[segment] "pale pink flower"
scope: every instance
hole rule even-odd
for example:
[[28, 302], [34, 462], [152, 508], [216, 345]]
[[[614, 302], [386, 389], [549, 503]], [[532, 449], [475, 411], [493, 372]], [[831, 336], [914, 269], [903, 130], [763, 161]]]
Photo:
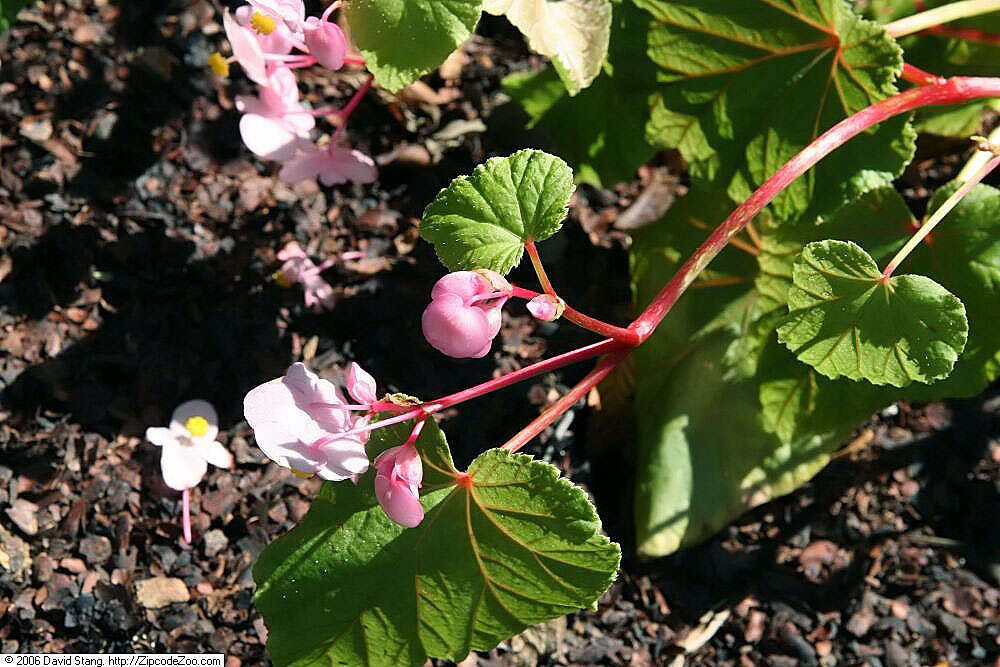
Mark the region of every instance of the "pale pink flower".
[[254, 9], [265, 14], [282, 20], [291, 31], [297, 33], [301, 31], [301, 27], [305, 19], [305, 5], [303, 0], [246, 0]]
[[321, 272], [324, 267], [317, 266], [297, 243], [291, 241], [282, 250], [277, 253], [277, 258], [283, 262], [282, 266], [276, 274], [279, 281], [287, 286], [298, 282], [302, 287], [306, 307], [316, 312], [332, 309], [336, 303], [337, 297], [335, 290], [322, 276]]
[[269, 76], [267, 85], [261, 87], [259, 97], [237, 96], [236, 108], [244, 113], [239, 125], [241, 136], [249, 150], [261, 157], [281, 161], [292, 158], [298, 145], [308, 145], [309, 131], [315, 126], [315, 118], [304, 109], [299, 100], [299, 92], [295, 75], [290, 68], [281, 67], [274, 70]]
[[243, 69], [249, 79], [263, 86], [268, 85], [268, 81], [265, 54], [257, 38], [257, 33], [251, 29], [241, 26], [226, 9], [223, 15], [223, 26], [234, 56]]
[[431, 294], [432, 300], [422, 315], [422, 329], [425, 337], [431, 345], [446, 355], [457, 358], [477, 358], [485, 356], [489, 351], [493, 340], [499, 332], [502, 319], [501, 308], [511, 294], [512, 288], [504, 278], [495, 272], [487, 270], [453, 272], [443, 277], [435, 284]]
[[353, 417], [337, 387], [327, 380], [321, 379], [299, 362], [291, 366], [284, 376], [258, 386], [248, 393], [244, 401], [244, 415], [249, 425], [253, 428], [257, 444], [267, 457], [279, 465], [301, 474], [315, 474], [329, 481], [355, 479], [367, 470], [369, 463], [364, 446], [364, 436], [360, 434], [344, 435], [347, 431], [367, 424], [367, 417]]
[[148, 441], [161, 448], [161, 469], [165, 483], [175, 490], [183, 491], [197, 486], [207, 471], [207, 463], [222, 468], [232, 467], [233, 458], [223, 445], [215, 440], [219, 430], [217, 413], [211, 404], [203, 400], [192, 400], [179, 405], [173, 413], [169, 427], [149, 427], [144, 435]]
[[252, 32], [265, 54], [286, 55], [290, 53], [295, 41], [293, 33], [288, 27], [283, 20], [276, 22], [274, 29], [270, 34], [264, 34], [252, 29], [252, 17], [255, 10], [251, 5], [244, 5], [236, 9], [234, 15], [237, 23], [244, 28]]
[[347, 43], [343, 32], [339, 26], [326, 20], [315, 17], [309, 17], [303, 25], [304, 40], [309, 49], [310, 54], [317, 59], [319, 64], [332, 70], [339, 70], [343, 65], [347, 50]]
[[375, 460], [373, 464], [376, 470], [374, 485], [376, 498], [388, 517], [404, 527], [412, 528], [420, 524], [425, 514], [419, 500], [419, 489], [422, 483], [423, 471], [421, 459], [414, 444], [407, 444], [385, 450]]
[[378, 173], [373, 160], [359, 151], [331, 144], [324, 148], [314, 146], [304, 149], [297, 156], [287, 160], [279, 173], [279, 177], [287, 183], [295, 183], [306, 179], [317, 178], [323, 185], [330, 186], [350, 181], [361, 184], [375, 181]]

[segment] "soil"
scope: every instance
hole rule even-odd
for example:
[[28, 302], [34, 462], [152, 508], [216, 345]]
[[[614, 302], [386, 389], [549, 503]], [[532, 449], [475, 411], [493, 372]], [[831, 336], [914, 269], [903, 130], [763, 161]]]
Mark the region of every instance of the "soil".
[[[30, 8], [0, 43], [0, 645], [4, 652], [225, 652], [230, 666], [267, 664], [265, 626], [253, 606], [252, 564], [263, 547], [305, 515], [319, 482], [295, 478], [263, 459], [240, 412], [244, 392], [300, 359], [332, 379], [357, 360], [387, 389], [427, 397], [443, 395], [594, 340], [573, 326], [537, 323], [520, 306], [506, 309], [502, 341], [482, 360], [447, 360], [424, 343], [417, 324], [431, 285], [444, 272], [416, 231], [421, 211], [441, 187], [489, 157], [537, 143], [498, 84], [505, 73], [542, 66], [504, 20], [485, 18], [476, 36], [438, 72], [399, 98], [378, 91], [365, 98], [349, 129], [352, 143], [378, 158], [381, 179], [371, 186], [286, 186], [240, 145], [233, 99], [251, 88], [240, 76], [221, 84], [208, 73], [204, 61], [221, 44], [219, 3], [206, 0], [62, 0]], [[872, 418], [827, 468], [800, 491], [754, 510], [701, 546], [647, 564], [631, 559], [629, 439], [619, 431], [610, 442], [583, 402], [528, 448], [594, 492], [608, 532], [627, 553], [620, 578], [593, 612], [581, 612], [536, 628], [464, 663], [490, 665], [574, 664], [835, 665], [1000, 664], [1000, 386], [976, 399], [918, 406], [899, 404]], [[564, 233], [539, 246], [562, 295], [580, 309], [617, 323], [628, 319], [627, 234], [614, 224], [643, 192], [663, 206], [684, 189], [677, 156], [662, 155], [631, 182], [611, 190], [579, 189]], [[237, 458], [233, 471], [212, 469], [192, 495], [194, 544], [180, 540], [178, 494], [162, 484], [156, 449], [141, 438], [146, 426], [165, 424], [176, 404], [193, 397], [209, 399], [220, 411], [221, 439]], [[443, 422], [459, 465], [511, 435], [587, 372], [585, 367], [565, 369], [462, 406]], [[334, 311], [316, 315], [304, 309], [300, 294], [274, 283], [275, 252], [292, 239], [321, 259], [346, 250], [363, 250], [366, 259], [331, 268], [325, 275], [342, 295]], [[899, 185], [916, 206], [960, 164], [964, 145], [928, 141]], [[344, 103], [364, 78], [359, 71], [303, 73], [303, 93], [315, 106]], [[521, 268], [511, 281], [532, 285], [530, 269]]]

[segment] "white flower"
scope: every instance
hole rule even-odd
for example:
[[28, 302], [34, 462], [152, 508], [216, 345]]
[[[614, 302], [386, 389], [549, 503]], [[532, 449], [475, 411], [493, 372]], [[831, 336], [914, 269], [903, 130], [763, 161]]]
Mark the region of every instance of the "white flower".
[[211, 404], [203, 400], [192, 400], [179, 405], [173, 413], [169, 427], [151, 427], [146, 430], [146, 439], [156, 446], [162, 447], [161, 468], [164, 480], [169, 487], [181, 491], [192, 488], [198, 484], [206, 473], [208, 463], [224, 469], [233, 465], [233, 456], [215, 439], [219, 431], [217, 413]]

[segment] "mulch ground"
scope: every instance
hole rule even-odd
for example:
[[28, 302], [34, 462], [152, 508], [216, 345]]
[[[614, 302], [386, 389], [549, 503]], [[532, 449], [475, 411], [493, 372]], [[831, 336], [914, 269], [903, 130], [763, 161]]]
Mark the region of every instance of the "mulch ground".
[[[67, 0], [30, 9], [0, 44], [0, 644], [4, 652], [225, 651], [231, 664], [266, 665], [266, 630], [253, 605], [252, 565], [263, 546], [301, 520], [319, 486], [264, 462], [240, 413], [244, 393], [300, 358], [333, 379], [353, 360], [373, 372], [383, 390], [439, 396], [593, 340], [571, 326], [535, 323], [520, 307], [506, 309], [502, 340], [485, 359], [456, 363], [424, 343], [417, 324], [431, 284], [444, 272], [416, 234], [420, 212], [441, 187], [489, 157], [534, 144], [521, 115], [499, 89], [504, 74], [540, 66], [505, 22], [489, 18], [457, 57], [402, 96], [369, 94], [352, 122], [349, 137], [381, 164], [380, 182], [364, 187], [286, 186], [240, 146], [233, 97], [251, 90], [241, 78], [222, 86], [205, 72], [205, 57], [220, 46], [219, 5], [205, 0], [150, 2]], [[919, 406], [900, 404], [872, 418], [834, 462], [802, 490], [752, 511], [702, 546], [649, 564], [626, 559], [621, 576], [594, 612], [581, 612], [529, 631], [470, 661], [485, 665], [636, 664], [775, 665], [1000, 665], [1000, 388], [975, 399]], [[580, 188], [565, 233], [539, 246], [554, 280], [571, 303], [612, 321], [628, 321], [627, 234], [614, 225], [643, 191], [664, 204], [684, 186], [676, 157], [664, 156], [614, 191]], [[156, 449], [141, 438], [146, 426], [165, 424], [174, 406], [192, 396], [211, 400], [222, 415], [221, 439], [236, 456], [234, 471], [212, 469], [192, 495], [195, 541], [189, 547], [179, 539], [179, 495], [162, 485]], [[581, 404], [529, 448], [593, 491], [609, 533], [631, 550], [628, 438], [608, 448], [589, 409]], [[446, 413], [444, 425], [459, 464], [510, 436], [587, 371], [565, 369]], [[317, 315], [304, 311], [298, 294], [272, 282], [276, 251], [292, 239], [320, 258], [349, 249], [367, 256], [326, 273], [343, 297], [333, 312]], [[900, 184], [916, 204], [953, 171], [963, 146], [930, 143]], [[303, 74], [303, 94], [315, 105], [344, 103], [363, 78], [358, 72]], [[512, 281], [532, 284], [530, 270], [520, 269]]]

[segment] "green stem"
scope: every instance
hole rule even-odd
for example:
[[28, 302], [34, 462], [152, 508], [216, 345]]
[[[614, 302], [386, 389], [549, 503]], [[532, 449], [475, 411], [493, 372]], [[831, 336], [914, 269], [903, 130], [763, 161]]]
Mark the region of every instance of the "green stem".
[[1000, 11], [1000, 0], [966, 0], [948, 4], [918, 13], [890, 23], [884, 26], [887, 33], [893, 37], [897, 38], [908, 35], [949, 22], [996, 11]]
[[898, 266], [930, 233], [934, 228], [968, 193], [992, 171], [1000, 165], [1000, 154], [989, 160], [968, 180], [957, 190], [938, 208], [934, 212], [888, 264], [883, 272], [882, 281], [887, 281]]

